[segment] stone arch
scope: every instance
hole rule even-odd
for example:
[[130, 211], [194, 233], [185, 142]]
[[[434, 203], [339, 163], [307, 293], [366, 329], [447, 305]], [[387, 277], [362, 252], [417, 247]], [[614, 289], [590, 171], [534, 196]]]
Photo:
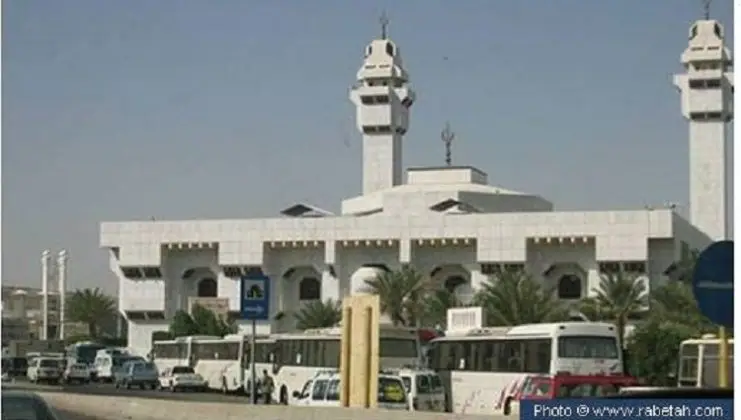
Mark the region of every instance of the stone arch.
[[284, 284], [286, 288], [287, 308], [290, 308], [294, 303], [299, 303], [304, 301], [321, 300], [322, 277], [321, 273], [311, 265], [293, 266], [285, 271], [281, 280]]
[[197, 286], [197, 291], [196, 295], [199, 297], [218, 297], [218, 284], [215, 278], [211, 277], [203, 277], [198, 281]]
[[367, 281], [372, 280], [390, 271], [389, 267], [384, 264], [365, 264], [360, 267], [351, 275], [350, 282], [350, 294], [361, 293], [368, 293], [369, 289], [367, 285]]
[[557, 287], [558, 295], [559, 299], [567, 299], [572, 300], [581, 299], [583, 289], [582, 280], [576, 273], [571, 273], [560, 276]]
[[550, 265], [543, 273], [543, 277], [547, 280], [547, 284], [551, 287], [555, 287], [558, 298], [568, 300], [575, 300], [580, 299], [585, 296], [587, 288], [587, 273], [577, 262], [558, 262]]
[[460, 286], [466, 284], [470, 285], [471, 281], [471, 273], [459, 264], [446, 264], [435, 267], [430, 273], [430, 277], [434, 284], [436, 284], [452, 293]]

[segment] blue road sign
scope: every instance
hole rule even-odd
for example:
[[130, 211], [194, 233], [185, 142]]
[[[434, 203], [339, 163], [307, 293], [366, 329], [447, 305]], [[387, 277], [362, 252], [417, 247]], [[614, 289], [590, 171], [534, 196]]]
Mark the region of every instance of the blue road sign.
[[270, 279], [264, 275], [253, 275], [240, 278], [240, 308], [241, 318], [245, 320], [268, 320], [270, 311]]
[[701, 313], [711, 321], [722, 326], [733, 328], [734, 306], [733, 288], [734, 274], [734, 242], [730, 240], [714, 242], [699, 255], [695, 265], [692, 281], [694, 295]]

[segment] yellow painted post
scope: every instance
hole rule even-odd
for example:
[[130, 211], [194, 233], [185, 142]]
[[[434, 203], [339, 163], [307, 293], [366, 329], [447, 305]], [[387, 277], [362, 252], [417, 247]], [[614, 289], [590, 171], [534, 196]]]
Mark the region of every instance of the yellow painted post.
[[340, 378], [341, 382], [340, 386], [341, 392], [341, 407], [348, 407], [350, 399], [350, 386], [349, 386], [351, 374], [350, 358], [352, 346], [352, 308], [348, 306], [343, 307], [342, 320], [341, 350], [340, 365]]
[[728, 386], [729, 359], [728, 344], [728, 339], [725, 327], [719, 327], [719, 337], [720, 341], [719, 348], [719, 370], [718, 374], [719, 380], [719, 386], [722, 388], [727, 388]]
[[343, 334], [341, 340], [342, 351], [340, 363], [342, 396], [341, 402], [344, 407], [352, 407], [373, 408], [377, 407], [377, 399], [379, 340], [380, 298], [376, 295], [356, 295], [347, 297], [343, 301]]

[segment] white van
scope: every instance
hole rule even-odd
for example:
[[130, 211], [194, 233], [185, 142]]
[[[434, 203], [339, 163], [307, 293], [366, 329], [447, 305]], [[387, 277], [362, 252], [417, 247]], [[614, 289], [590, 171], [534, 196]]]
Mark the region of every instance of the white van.
[[93, 368], [95, 372], [96, 380], [102, 382], [113, 382], [115, 371], [121, 369], [126, 362], [133, 361], [145, 361], [145, 359], [140, 357], [134, 356], [128, 353], [116, 350], [117, 349], [104, 349], [97, 352]]
[[409, 399], [411, 403], [412, 410], [417, 411], [445, 412], [445, 390], [440, 378], [435, 371], [428, 369], [408, 368], [390, 371], [384, 370], [384, 373], [392, 374], [401, 377], [408, 394]]
[[[340, 407], [340, 374], [336, 371], [330, 372], [320, 372], [316, 376], [305, 383], [301, 391], [294, 391], [293, 396], [297, 401], [294, 405], [301, 406], [324, 407]], [[382, 373], [378, 375], [378, 408], [394, 410], [410, 410], [410, 405], [402, 379], [398, 376]]]

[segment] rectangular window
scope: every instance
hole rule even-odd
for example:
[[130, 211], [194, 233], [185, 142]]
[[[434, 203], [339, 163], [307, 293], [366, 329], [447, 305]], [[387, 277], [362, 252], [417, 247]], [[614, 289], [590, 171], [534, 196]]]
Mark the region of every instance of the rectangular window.
[[415, 336], [415, 339], [405, 338], [379, 338], [379, 357], [384, 358], [414, 358], [418, 356], [418, 342]]
[[558, 357], [563, 358], [587, 358], [610, 359], [619, 359], [619, 351], [616, 337], [594, 336], [563, 336], [558, 338]]

